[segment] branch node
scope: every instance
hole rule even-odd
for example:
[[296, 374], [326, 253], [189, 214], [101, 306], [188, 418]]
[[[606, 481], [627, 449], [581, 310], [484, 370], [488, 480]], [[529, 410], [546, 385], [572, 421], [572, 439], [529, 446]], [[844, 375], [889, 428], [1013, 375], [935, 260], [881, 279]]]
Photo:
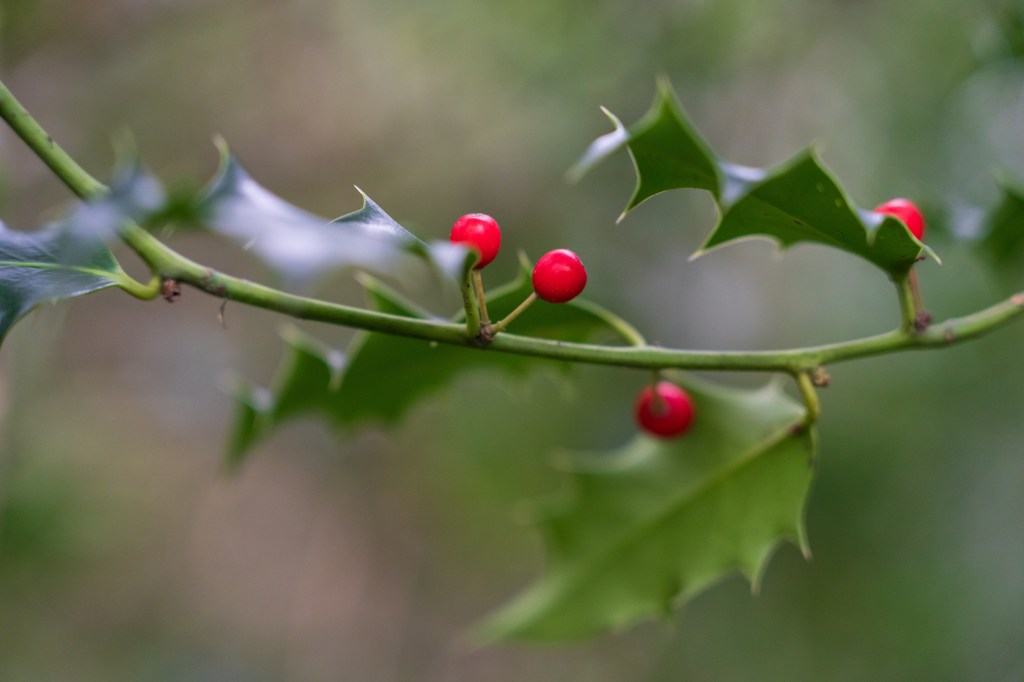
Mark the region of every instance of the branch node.
[[161, 294], [165, 301], [169, 303], [173, 303], [182, 296], [182, 291], [180, 282], [174, 279], [168, 278], [164, 278], [161, 285]]
[[818, 366], [812, 371], [811, 378], [812, 384], [816, 387], [823, 388], [828, 387], [831, 383], [831, 377], [823, 366]]

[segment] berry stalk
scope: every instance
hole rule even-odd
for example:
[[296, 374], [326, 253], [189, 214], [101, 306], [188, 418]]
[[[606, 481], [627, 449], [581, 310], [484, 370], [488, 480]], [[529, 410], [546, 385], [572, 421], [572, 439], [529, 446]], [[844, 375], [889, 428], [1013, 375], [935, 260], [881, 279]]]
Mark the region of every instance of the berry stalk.
[[473, 275], [479, 271], [474, 270], [471, 275], [469, 272], [463, 279], [460, 286], [465, 315], [466, 334], [469, 338], [473, 339], [480, 335], [481, 328], [481, 321], [477, 298], [474, 290], [474, 286], [476, 278]]
[[805, 427], [809, 427], [816, 423], [820, 415], [820, 404], [816, 389], [814, 377], [815, 372], [802, 371], [795, 374], [794, 377], [802, 398], [807, 410], [803, 423]]
[[485, 293], [482, 280], [482, 272], [475, 268], [472, 272], [472, 282], [477, 302], [479, 306], [480, 321], [480, 325], [485, 328], [491, 325], [487, 309]]
[[513, 321], [535, 302], [538, 300], [538, 296], [535, 292], [530, 295], [504, 318], [497, 323], [491, 325], [484, 330], [485, 337], [492, 339], [498, 333], [505, 330], [509, 325]]

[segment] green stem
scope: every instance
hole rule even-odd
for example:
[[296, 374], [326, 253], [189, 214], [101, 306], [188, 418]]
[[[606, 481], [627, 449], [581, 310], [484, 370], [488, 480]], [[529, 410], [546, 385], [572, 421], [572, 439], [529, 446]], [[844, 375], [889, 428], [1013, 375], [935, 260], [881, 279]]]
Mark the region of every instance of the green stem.
[[916, 330], [917, 310], [914, 293], [911, 284], [909, 272], [893, 279], [896, 286], [900, 305], [901, 319], [901, 328], [908, 333], [912, 333]]
[[[594, 309], [595, 314], [602, 316], [606, 324], [614, 329], [616, 333], [630, 345], [635, 346], [646, 346], [647, 342], [645, 338], [637, 329], [620, 317], [613, 315], [614, 316], [601, 315], [601, 311], [594, 305]], [[590, 306], [589, 302], [583, 301], [577, 301], [578, 306], [586, 307]]]
[[481, 323], [482, 327], [487, 327], [491, 324], [488, 313], [486, 303], [485, 293], [482, 280], [482, 274], [480, 270], [473, 269], [472, 274], [473, 286], [480, 313]]
[[83, 199], [93, 197], [105, 192], [107, 188], [78, 165], [29, 114], [4, 84], [0, 80], [0, 116], [45, 164], [78, 196]]
[[530, 292], [532, 293], [512, 311], [501, 320], [488, 328], [488, 333], [492, 336], [507, 329], [509, 325], [538, 299], [536, 292]]
[[[121, 233], [123, 239], [160, 277], [174, 279], [221, 298], [305, 319], [477, 349], [574, 362], [657, 370], [667, 369], [731, 370], [803, 373], [831, 363], [907, 350], [942, 348], [980, 336], [1024, 315], [1024, 291], [977, 313], [935, 324], [917, 334], [904, 311], [904, 327], [884, 334], [825, 345], [774, 351], [726, 352], [677, 350], [648, 346], [637, 333], [626, 338], [633, 346], [613, 346], [567, 342], [502, 333], [484, 346], [474, 337], [467, 336], [467, 325], [427, 319], [405, 317], [298, 296], [215, 271], [177, 253], [137, 225], [128, 224]], [[87, 199], [102, 194], [107, 189], [70, 158], [23, 108], [0, 81], [0, 116], [78, 197]], [[136, 293], [149, 297], [151, 285], [128, 286]], [[903, 301], [906, 281], [897, 283], [901, 294], [901, 307], [910, 310]]]
[[817, 393], [812, 377], [812, 373], [808, 371], [802, 371], [797, 373], [794, 377], [807, 410], [804, 419], [804, 425], [808, 427], [817, 422], [820, 414], [820, 405]]
[[908, 274], [908, 281], [914, 306], [915, 313], [914, 326], [916, 331], [922, 331], [930, 325], [931, 321], [931, 314], [924, 308], [923, 298], [921, 294], [918, 276], [915, 268], [911, 268]]
[[117, 286], [132, 296], [141, 300], [153, 300], [160, 294], [163, 281], [163, 278], [158, 274], [153, 274], [149, 282], [144, 284], [137, 281], [122, 271], [121, 277], [117, 278]]
[[467, 273], [463, 279], [460, 286], [465, 314], [466, 322], [465, 321], [466, 335], [473, 340], [479, 336], [481, 329], [481, 321], [477, 298], [474, 292], [474, 278], [471, 273]]

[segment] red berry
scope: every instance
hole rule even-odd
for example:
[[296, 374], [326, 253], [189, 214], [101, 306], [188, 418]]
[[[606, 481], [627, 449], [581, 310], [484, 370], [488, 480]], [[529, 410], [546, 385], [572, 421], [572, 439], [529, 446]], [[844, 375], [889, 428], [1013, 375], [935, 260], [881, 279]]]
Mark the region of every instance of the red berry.
[[873, 210], [877, 213], [886, 214], [894, 216], [901, 220], [919, 241], [923, 241], [925, 230], [925, 222], [922, 213], [914, 203], [904, 198], [895, 198], [881, 204]]
[[474, 213], [461, 216], [455, 223], [450, 234], [450, 242], [465, 244], [476, 250], [480, 255], [480, 259], [473, 269], [479, 270], [494, 260], [499, 250], [501, 237], [500, 229], [495, 219], [488, 215], [479, 213]]
[[649, 434], [663, 438], [670, 438], [680, 436], [690, 428], [694, 417], [694, 406], [691, 398], [680, 386], [667, 381], [659, 381], [655, 387], [647, 386], [638, 396], [635, 406], [635, 416], [640, 427]]
[[576, 297], [585, 287], [587, 280], [587, 273], [581, 261], [575, 253], [566, 249], [557, 249], [547, 253], [538, 260], [533, 271], [532, 280], [535, 293], [543, 300], [554, 303], [564, 303]]

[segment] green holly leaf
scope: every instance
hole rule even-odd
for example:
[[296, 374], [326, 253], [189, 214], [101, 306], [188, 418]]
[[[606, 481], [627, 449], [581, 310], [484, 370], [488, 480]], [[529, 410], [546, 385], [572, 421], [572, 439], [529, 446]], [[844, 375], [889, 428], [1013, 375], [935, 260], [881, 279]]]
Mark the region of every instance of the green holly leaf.
[[11, 231], [0, 223], [0, 343], [15, 323], [37, 305], [46, 301], [56, 301], [86, 294], [113, 286], [130, 286], [131, 281], [105, 245], [105, 241], [115, 237], [122, 225], [128, 220], [142, 220], [164, 206], [164, 195], [159, 183], [136, 162], [119, 165], [108, 192], [94, 200], [73, 205], [64, 220], [34, 232]]
[[[345, 355], [327, 348], [294, 328], [285, 332], [286, 357], [266, 396], [247, 384], [238, 384], [232, 389], [237, 401], [236, 422], [229, 446], [228, 460], [241, 461], [245, 453], [259, 437], [283, 421], [302, 414], [319, 413], [342, 429], [366, 422], [394, 423], [423, 396], [441, 390], [463, 373], [476, 370], [500, 371], [516, 377], [543, 366], [569, 370], [570, 363], [537, 363], [535, 358], [470, 349], [392, 335], [360, 332]], [[598, 306], [579, 299], [560, 305], [538, 302], [516, 319], [512, 329], [518, 334], [569, 341], [633, 342], [640, 335], [625, 322]], [[375, 308], [383, 312], [422, 319], [440, 319], [412, 303], [373, 278], [361, 277]], [[532, 292], [528, 263], [524, 263], [518, 277], [510, 284], [495, 290], [488, 297], [487, 306], [493, 319], [504, 317]]]
[[915, 238], [900, 220], [855, 208], [836, 181], [813, 152], [809, 151], [767, 172], [756, 181], [736, 177], [736, 168], [730, 169], [732, 186], [740, 187], [731, 203], [720, 202], [722, 213], [718, 224], [696, 255], [732, 241], [758, 235], [771, 236], [784, 248], [802, 241], [814, 242], [842, 249], [866, 259], [892, 275], [897, 275], [911, 268], [923, 251], [932, 252]]
[[772, 550], [784, 539], [799, 544], [807, 555], [803, 516], [816, 456], [816, 434], [802, 425], [804, 410], [774, 383], [755, 391], [726, 388], [689, 378], [682, 381], [694, 400], [696, 420], [685, 437], [664, 441], [641, 435], [618, 451], [567, 455], [561, 463], [568, 473], [569, 484], [562, 494], [538, 507], [537, 520], [548, 551], [548, 564], [543, 577], [481, 626], [482, 639], [561, 640], [622, 628], [642, 619], [665, 614], [720, 578], [736, 570], [750, 580], [756, 592]]
[[1020, 262], [1021, 257], [1024, 256], [1024, 192], [1004, 181], [1002, 185], [1002, 193], [999, 203], [984, 218], [977, 247], [998, 266], [1003, 267]]
[[[340, 390], [351, 396], [360, 396], [360, 400], [348, 400], [337, 415], [345, 424], [365, 421], [396, 422], [407, 409], [424, 395], [450, 383], [460, 373], [474, 369], [496, 369], [512, 375], [524, 375], [538, 364], [528, 357], [487, 352], [473, 352], [462, 348], [380, 334], [363, 334], [350, 351], [350, 362], [341, 381]], [[566, 304], [537, 303], [515, 320], [511, 332], [524, 335], [568, 341], [604, 340], [612, 342], [625, 340], [617, 327], [618, 319], [599, 307], [577, 299]], [[495, 290], [488, 298], [487, 305], [492, 319], [502, 319], [532, 292], [528, 271], [521, 271], [518, 278], [510, 285]], [[407, 308], [389, 292], [379, 286], [370, 289], [375, 305], [386, 312], [423, 317], [423, 312]], [[379, 379], [382, 372], [390, 377], [384, 386]], [[557, 363], [552, 366], [568, 369], [568, 363]]]
[[270, 390], [254, 385], [240, 377], [235, 377], [225, 388], [235, 398], [235, 409], [224, 464], [228, 470], [233, 470], [242, 464], [251, 447], [269, 431], [271, 425], [268, 417], [273, 407], [273, 398]]
[[753, 168], [730, 163], [716, 156], [684, 112], [669, 84], [662, 80], [650, 111], [637, 123], [627, 129], [610, 113], [615, 130], [594, 142], [569, 174], [576, 178], [624, 145], [628, 148], [637, 176], [637, 186], [620, 220], [635, 207], [655, 195], [671, 189], [694, 188], [710, 191], [719, 209], [719, 221], [695, 256], [732, 241], [757, 236], [775, 239], [782, 249], [800, 242], [814, 242], [837, 248], [864, 258], [894, 277], [905, 273], [923, 253], [939, 260], [932, 250], [917, 240], [898, 219], [857, 208], [813, 151], [807, 151], [788, 162], [769, 169]]
[[274, 195], [255, 181], [223, 146], [221, 169], [200, 202], [201, 220], [208, 229], [240, 243], [282, 276], [292, 281], [303, 282], [334, 270], [350, 267], [386, 274], [397, 274], [411, 267], [415, 259], [424, 260], [432, 267], [454, 278], [458, 276], [471, 251], [463, 247], [444, 242], [426, 243], [402, 227], [360, 189], [364, 205], [358, 210], [330, 221], [303, 210]]
[[120, 284], [126, 276], [102, 241], [91, 232], [73, 229], [73, 225], [65, 223], [33, 232], [18, 232], [9, 230], [0, 222], [0, 343], [14, 324], [38, 304], [82, 295]]

